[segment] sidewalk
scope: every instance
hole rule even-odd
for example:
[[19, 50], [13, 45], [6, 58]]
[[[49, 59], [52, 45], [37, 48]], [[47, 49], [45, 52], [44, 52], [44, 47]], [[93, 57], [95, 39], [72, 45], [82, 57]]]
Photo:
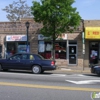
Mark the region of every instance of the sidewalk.
[[61, 74], [62, 73], [63, 74], [72, 73], [76, 74], [74, 73], [83, 74], [91, 74], [90, 68], [84, 68], [84, 69], [79, 67], [75, 67], [65, 68], [61, 67], [60, 69], [60, 67], [57, 69], [50, 72], [57, 73], [57, 74], [60, 73]]

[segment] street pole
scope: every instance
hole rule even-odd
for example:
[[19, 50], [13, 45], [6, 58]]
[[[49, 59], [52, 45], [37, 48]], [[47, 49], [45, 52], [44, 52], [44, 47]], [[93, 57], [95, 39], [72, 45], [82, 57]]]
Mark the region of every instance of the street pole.
[[28, 41], [28, 26], [27, 29], [27, 54], [29, 52]]
[[85, 53], [85, 39], [84, 26], [84, 20], [82, 18], [82, 27], [83, 25], [82, 29], [83, 27], [82, 31], [83, 29], [82, 36], [82, 47], [83, 51], [82, 49], [83, 57], [83, 71], [84, 69], [84, 65]]
[[28, 22], [26, 22], [25, 25], [26, 25], [27, 33], [27, 43], [26, 52], [29, 53], [29, 44], [28, 41], [29, 43], [28, 38], [28, 31], [30, 23]]

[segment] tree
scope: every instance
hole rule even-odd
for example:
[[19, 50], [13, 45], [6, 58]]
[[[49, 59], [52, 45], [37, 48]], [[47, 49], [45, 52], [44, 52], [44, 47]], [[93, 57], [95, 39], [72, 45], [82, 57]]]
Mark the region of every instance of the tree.
[[12, 4], [10, 4], [3, 9], [2, 10], [7, 12], [7, 15], [6, 15], [9, 21], [16, 21], [20, 19], [20, 18], [31, 17], [32, 17], [31, 11], [31, 7], [29, 7], [26, 3], [26, 1], [20, 0], [16, 2], [14, 0]]
[[55, 60], [55, 39], [60, 35], [65, 32], [71, 32], [79, 26], [81, 18], [78, 12], [76, 11], [77, 9], [72, 7], [72, 4], [76, 1], [72, 0], [41, 0], [41, 2], [33, 1], [32, 3], [34, 4], [31, 6], [33, 17], [34, 15], [34, 19], [35, 21], [43, 24], [43, 27], [41, 29], [41, 33], [45, 36], [51, 37], [53, 41], [53, 60]]

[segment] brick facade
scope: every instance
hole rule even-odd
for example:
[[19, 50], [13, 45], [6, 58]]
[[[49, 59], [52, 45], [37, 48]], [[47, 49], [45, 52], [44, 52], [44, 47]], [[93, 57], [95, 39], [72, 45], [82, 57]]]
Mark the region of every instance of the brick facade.
[[[39, 30], [42, 26], [42, 24], [37, 23], [32, 19], [23, 19], [17, 22], [0, 22], [0, 46], [1, 44], [3, 48], [2, 51], [2, 56], [4, 56], [5, 50], [5, 37], [8, 35], [20, 35], [24, 34], [25, 36], [26, 32], [26, 29], [25, 22], [28, 21], [30, 22], [29, 32], [28, 36], [29, 34], [30, 48], [31, 46], [30, 51], [30, 52], [34, 53], [38, 53], [38, 38]], [[76, 32], [75, 30], [73, 33], [65, 33], [67, 34], [67, 38], [66, 43], [69, 40], [76, 40], [77, 42], [77, 65], [72, 65], [73, 68], [73, 66], [78, 67], [83, 67], [83, 61], [86, 63], [85, 64], [85, 66], [88, 66], [88, 52], [87, 52], [86, 51], [85, 58], [86, 59], [83, 60], [82, 47], [82, 29], [83, 31], [82, 26], [83, 28], [82, 24], [83, 23], [81, 23]], [[68, 65], [68, 58], [66, 59], [56, 59], [56, 63], [58, 66], [71, 67], [71, 65]], [[91, 24], [93, 23], [86, 21], [85, 22], [85, 26], [91, 25], [92, 26]], [[86, 50], [88, 51], [88, 40], [86, 42]], [[66, 51], [67, 53], [67, 48]], [[99, 23], [98, 24], [99, 26]]]

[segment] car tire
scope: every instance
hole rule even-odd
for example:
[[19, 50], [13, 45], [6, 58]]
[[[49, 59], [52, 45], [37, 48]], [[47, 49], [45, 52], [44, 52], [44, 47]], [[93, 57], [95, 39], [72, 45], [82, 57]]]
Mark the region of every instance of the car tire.
[[91, 66], [91, 73], [95, 73], [95, 71], [94, 66]]
[[41, 72], [41, 67], [38, 65], [34, 65], [32, 68], [32, 72], [35, 74], [40, 74]]
[[41, 73], [44, 73], [44, 70], [42, 70]]
[[8, 69], [1, 69], [4, 71], [8, 71]]
[[97, 76], [100, 76], [100, 72], [98, 71], [96, 71]]
[[2, 69], [2, 65], [0, 63], [0, 72]]

